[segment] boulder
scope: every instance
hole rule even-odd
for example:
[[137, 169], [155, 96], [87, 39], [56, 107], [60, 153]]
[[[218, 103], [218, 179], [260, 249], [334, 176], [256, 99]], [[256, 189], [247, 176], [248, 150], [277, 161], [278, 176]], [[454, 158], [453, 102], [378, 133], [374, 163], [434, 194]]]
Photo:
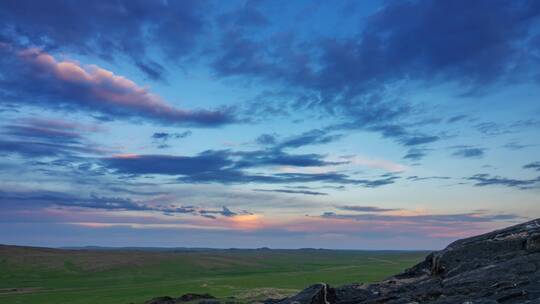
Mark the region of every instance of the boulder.
[[335, 300], [334, 290], [330, 288], [327, 284], [323, 283], [319, 283], [310, 286], [295, 296], [278, 301], [273, 303], [282, 304], [330, 304], [330, 302]]

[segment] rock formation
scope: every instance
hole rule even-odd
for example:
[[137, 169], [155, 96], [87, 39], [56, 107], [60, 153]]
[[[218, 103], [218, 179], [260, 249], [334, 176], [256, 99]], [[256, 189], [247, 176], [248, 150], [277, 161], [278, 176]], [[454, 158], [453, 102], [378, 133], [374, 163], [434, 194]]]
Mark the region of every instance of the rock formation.
[[357, 304], [379, 303], [398, 304], [412, 303], [463, 304], [494, 304], [499, 303], [512, 304], [517, 303], [540, 304], [540, 219], [482, 235], [456, 241], [443, 250], [431, 254], [422, 262], [404, 272], [377, 283], [348, 285], [334, 289], [323, 283], [313, 285], [293, 297], [279, 300], [267, 299], [266, 304]]

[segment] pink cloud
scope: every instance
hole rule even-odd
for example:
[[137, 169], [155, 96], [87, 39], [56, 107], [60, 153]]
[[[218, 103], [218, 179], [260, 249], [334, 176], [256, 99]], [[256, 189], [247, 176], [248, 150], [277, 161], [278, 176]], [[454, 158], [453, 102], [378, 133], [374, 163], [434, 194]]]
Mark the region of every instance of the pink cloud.
[[386, 171], [393, 172], [400, 172], [405, 171], [409, 168], [407, 166], [384, 159], [370, 158], [358, 155], [353, 155], [355, 156], [346, 157], [347, 161], [348, 159], [352, 165], [356, 165], [363, 166], [376, 169], [382, 169]]
[[[41, 99], [39, 102], [59, 106], [75, 107], [103, 113], [113, 118], [124, 117], [136, 117], [149, 119], [163, 123], [208, 126], [215, 126], [233, 122], [230, 111], [224, 110], [198, 110], [194, 111], [178, 108], [164, 101], [161, 97], [138, 85], [132, 80], [95, 65], [83, 65], [74, 61], [61, 61], [56, 59], [51, 55], [37, 48], [30, 48], [16, 51], [17, 57], [29, 70], [17, 72], [21, 73], [19, 84], [28, 82], [36, 92], [40, 99], [49, 98], [48, 102]], [[2, 48], [13, 52], [13, 48], [2, 46]]]

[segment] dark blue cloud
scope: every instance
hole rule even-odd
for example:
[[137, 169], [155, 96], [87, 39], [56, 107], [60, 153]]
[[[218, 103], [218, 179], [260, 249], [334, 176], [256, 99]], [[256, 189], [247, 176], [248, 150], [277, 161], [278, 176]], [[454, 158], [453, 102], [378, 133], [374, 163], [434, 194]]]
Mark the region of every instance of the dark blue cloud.
[[53, 142], [68, 144], [73, 144], [80, 143], [82, 139], [82, 135], [70, 129], [60, 126], [56, 127], [54, 126], [50, 127], [41, 125], [34, 125], [30, 124], [28, 125], [7, 125], [3, 127], [1, 133], [8, 136], [28, 139], [35, 140], [45, 140]]
[[447, 123], [455, 123], [463, 120], [469, 117], [467, 116], [469, 115], [461, 114], [463, 115], [458, 115], [451, 117], [447, 119]]
[[447, 180], [451, 179], [451, 177], [443, 176], [428, 176], [424, 177], [414, 176], [410, 176], [405, 179], [412, 181], [417, 181], [434, 180]]
[[161, 140], [166, 141], [170, 139], [178, 139], [187, 137], [191, 135], [193, 133], [192, 132], [188, 130], [180, 133], [173, 133], [161, 132], [157, 132], [152, 135], [152, 138], [156, 140]]
[[147, 62], [145, 63], [140, 61], [136, 61], [135, 64], [139, 69], [151, 79], [154, 80], [163, 80], [165, 72], [165, 68], [161, 65], [159, 63], [153, 62]]
[[170, 141], [168, 140], [185, 138], [191, 135], [193, 133], [189, 130], [179, 133], [155, 132], [152, 136], [153, 142], [158, 145], [156, 146], [161, 149], [171, 147], [167, 143]]
[[7, 154], [15, 154], [26, 157], [36, 157], [59, 156], [69, 156], [81, 153], [96, 153], [101, 152], [98, 150], [75, 145], [70, 145], [58, 144], [43, 142], [24, 141], [4, 140], [0, 140], [0, 154], [6, 155]]
[[342, 138], [344, 136], [341, 134], [329, 134], [329, 132], [317, 129], [315, 129], [303, 133], [299, 135], [287, 138], [277, 144], [275, 148], [279, 149], [292, 148], [297, 148], [308, 145], [325, 144], [336, 141]]
[[486, 149], [480, 148], [476, 148], [464, 146], [462, 147], [458, 147], [456, 151], [451, 154], [454, 156], [465, 158], [482, 158]]
[[540, 162], [534, 162], [527, 164], [522, 167], [525, 169], [532, 169], [538, 171], [540, 171]]
[[[29, 204], [36, 207], [61, 206], [62, 207], [80, 207], [96, 209], [112, 210], [149, 211], [158, 209], [139, 203], [137, 203], [128, 198], [114, 197], [105, 197], [94, 195], [86, 196], [79, 196], [75, 194], [69, 194], [61, 192], [51, 191], [42, 191], [38, 190], [32, 191], [20, 192], [0, 190], [1, 201], [5, 204], [19, 203], [24, 204]], [[186, 210], [178, 210], [184, 212]]]
[[275, 145], [277, 140], [276, 137], [276, 135], [272, 134], [263, 134], [259, 136], [258, 136], [255, 141], [259, 144], [262, 145]]
[[321, 155], [315, 154], [307, 154], [295, 155], [273, 150], [246, 152], [236, 152], [225, 150], [218, 151], [206, 151], [194, 156], [146, 155], [104, 158], [101, 161], [105, 167], [119, 174], [138, 175], [149, 175], [154, 174], [178, 176], [177, 181], [184, 183], [220, 183], [225, 184], [248, 183], [262, 183], [275, 184], [319, 182], [326, 183], [359, 185], [367, 187], [377, 187], [394, 183], [400, 177], [394, 176], [384, 176], [374, 179], [356, 179], [342, 173], [335, 172], [315, 174], [301, 173], [282, 173], [266, 174], [248, 173], [247, 169], [252, 169], [269, 166], [293, 166], [297, 167], [334, 165], [339, 163], [323, 161]]
[[234, 212], [225, 206], [220, 209], [209, 209], [193, 206], [187, 206], [159, 205], [146, 203], [143, 201], [136, 201], [130, 198], [122, 197], [114, 197], [100, 196], [93, 194], [87, 196], [54, 191], [35, 190], [31, 191], [12, 191], [0, 189], [0, 206], [3, 208], [22, 209], [26, 210], [48, 208], [46, 207], [69, 208], [83, 208], [120, 211], [143, 211], [158, 212], [169, 215], [176, 214], [188, 214], [216, 218], [215, 215], [220, 215], [226, 217], [231, 217], [240, 214], [252, 214], [247, 211]]
[[491, 122], [484, 122], [478, 124], [474, 126], [479, 132], [485, 135], [493, 136], [498, 135], [512, 133], [512, 132], [508, 126], [505, 126], [499, 123]]
[[235, 168], [245, 168], [267, 166], [290, 166], [301, 167], [322, 166], [346, 164], [346, 161], [335, 162], [325, 161], [324, 159], [324, 155], [316, 154], [291, 154], [278, 150], [271, 149], [269, 150], [264, 150], [248, 152], [232, 152], [230, 156], [236, 156], [241, 158], [235, 164]]
[[524, 144], [514, 141], [507, 143], [502, 146], [504, 148], [512, 150], [519, 150], [531, 147], [538, 146], [535, 144]]
[[[212, 218], [215, 218], [214, 215], [221, 215], [227, 217], [231, 217], [237, 215], [238, 215], [238, 213], [231, 211], [228, 207], [224, 206], [223, 205], [221, 210], [200, 210], [198, 211], [201, 215]], [[249, 213], [244, 211], [242, 214], [247, 214]]]
[[[368, 130], [378, 132], [385, 138], [389, 138], [393, 139], [397, 142], [404, 146], [409, 147], [420, 146], [429, 144], [440, 140], [442, 138], [434, 135], [428, 135], [421, 133], [417, 132], [413, 132], [409, 130], [403, 126], [394, 124], [382, 124], [369, 127]], [[421, 158], [426, 154], [427, 149], [413, 148], [416, 152], [423, 150], [423, 154]]]
[[405, 159], [409, 159], [415, 161], [417, 161], [423, 159], [427, 154], [428, 149], [416, 148], [411, 148], [413, 149], [409, 149], [407, 153], [403, 158]]
[[206, 151], [194, 156], [151, 155], [132, 156], [124, 157], [114, 157], [106, 158], [102, 160], [105, 166], [115, 170], [119, 173], [144, 175], [145, 174], [183, 175], [189, 175], [195, 173], [200, 173], [211, 172], [232, 167], [235, 163], [229, 158], [230, 154], [226, 151]]
[[527, 129], [534, 129], [540, 127], [540, 121], [533, 119], [526, 120], [520, 120], [509, 123], [486, 122], [480, 123], [474, 126], [479, 132], [485, 135], [491, 136], [495, 136], [520, 132]]
[[97, 147], [93, 145], [85, 138], [84, 133], [89, 132], [93, 132], [96, 130], [84, 130], [90, 127], [70, 122], [58, 120], [32, 119], [27, 119], [14, 123], [5, 125], [0, 128], [0, 133], [3, 137], [0, 140], [0, 154], [15, 154], [26, 157], [39, 157], [56, 156], [71, 157], [82, 154], [102, 154], [103, 152]]
[[432, 136], [420, 135], [418, 136], [414, 136], [406, 138], [404, 138], [401, 140], [404, 146], [411, 146], [422, 145], [434, 142], [439, 140], [441, 138], [437, 136]]
[[350, 211], [364, 212], [371, 213], [377, 213], [381, 212], [396, 211], [401, 210], [403, 209], [391, 208], [382, 208], [371, 206], [352, 206], [346, 205], [344, 206], [336, 206], [336, 209]]
[[320, 196], [325, 196], [329, 194], [327, 193], [317, 191], [303, 190], [281, 189], [253, 189], [253, 191], [262, 192], [274, 192], [278, 193], [295, 194], [311, 195]]
[[477, 174], [466, 179], [475, 182], [474, 186], [492, 186], [490, 185], [500, 186], [513, 187], [521, 189], [528, 189], [534, 187], [539, 186], [540, 180], [540, 176], [536, 178], [528, 179], [516, 179], [508, 178], [497, 176], [492, 176], [488, 174]]

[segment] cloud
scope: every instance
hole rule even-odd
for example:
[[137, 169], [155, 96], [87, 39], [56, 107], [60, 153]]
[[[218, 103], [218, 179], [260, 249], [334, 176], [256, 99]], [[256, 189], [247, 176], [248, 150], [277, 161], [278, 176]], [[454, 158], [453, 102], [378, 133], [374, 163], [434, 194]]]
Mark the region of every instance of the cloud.
[[[128, 55], [139, 69], [155, 80], [163, 77], [165, 63], [153, 57], [165, 57], [166, 61], [181, 62], [190, 58], [208, 65], [214, 75], [220, 78], [236, 77], [246, 81], [259, 81], [271, 87], [270, 91], [289, 95], [280, 107], [270, 102], [257, 103], [260, 108], [281, 111], [313, 110], [318, 114], [330, 115], [360, 129], [383, 133], [381, 127], [403, 123], [419, 112], [417, 108], [403, 97], [400, 90], [410, 85], [458, 84], [464, 94], [484, 92], [494, 85], [531, 80], [537, 66], [534, 49], [535, 22], [540, 14], [540, 7], [533, 1], [499, 2], [481, 1], [472, 4], [463, 0], [446, 3], [424, 1], [386, 2], [365, 20], [363, 25], [336, 37], [293, 30], [269, 31], [265, 27], [274, 22], [266, 14], [268, 2], [251, 2], [224, 9], [198, 1], [169, 1], [147, 2], [118, 1], [111, 4], [96, 2], [72, 5], [59, 1], [36, 5], [26, 1], [8, 1], [0, 8], [0, 34], [6, 42], [27, 41], [29, 45], [43, 46], [45, 50], [73, 51], [85, 55], [96, 55], [106, 58]], [[230, 117], [195, 118], [195, 113], [184, 113], [181, 120], [197, 125], [218, 125], [230, 121]], [[397, 141], [405, 145], [427, 144], [438, 139], [436, 135], [415, 133], [407, 128], [412, 137]], [[465, 117], [460, 115], [448, 118], [447, 122], [457, 122]], [[492, 20], [504, 20], [495, 25]], [[466, 6], [467, 14], [462, 13]]]
[[308, 145], [325, 144], [336, 141], [342, 138], [344, 136], [340, 134], [328, 134], [328, 131], [318, 130], [320, 129], [315, 129], [302, 133], [302, 134], [285, 139], [277, 144], [274, 148], [280, 149], [293, 148], [297, 148]]
[[405, 179], [412, 181], [417, 181], [434, 180], [447, 180], [451, 179], [451, 177], [443, 176], [428, 176], [424, 177], [414, 176], [410, 176]]
[[411, 148], [413, 149], [409, 149], [407, 153], [403, 158], [405, 159], [409, 159], [415, 161], [417, 161], [423, 159], [427, 154], [428, 149], [422, 148]]
[[531, 169], [533, 170], [540, 171], [540, 162], [534, 162], [527, 164], [522, 167], [525, 169]]
[[508, 143], [507, 143], [502, 146], [501, 147], [512, 150], [519, 150], [531, 147], [537, 146], [539, 145], [533, 144], [522, 144], [518, 142], [513, 141]]
[[228, 151], [206, 151], [194, 156], [151, 155], [119, 155], [103, 159], [102, 162], [108, 167], [115, 170], [119, 173], [134, 174], [153, 174], [176, 175], [188, 175], [197, 173], [212, 172], [222, 169], [230, 168], [235, 163], [229, 157]]
[[[445, 85], [453, 86], [461, 96], [489, 93], [491, 88], [517, 82], [531, 82], [538, 66], [531, 37], [537, 32], [535, 24], [540, 15], [540, 6], [533, 1], [479, 1], [472, 4], [468, 1], [436, 2], [424, 0], [387, 2], [366, 20], [361, 30], [337, 37], [306, 37], [293, 31], [278, 35], [250, 35], [250, 31], [238, 29], [224, 31], [221, 36], [221, 43], [214, 53], [215, 58], [211, 65], [217, 76], [274, 85], [286, 97], [273, 95], [255, 99], [254, 103], [258, 106], [263, 103], [272, 113], [289, 109], [293, 113], [300, 110], [313, 111], [318, 115], [336, 117], [344, 122], [340, 129], [353, 129], [377, 132], [406, 146], [425, 145], [443, 139], [435, 134], [423, 134], [406, 125], [423, 109], [399, 97], [409, 87]], [[449, 117], [447, 121], [453, 123], [466, 119], [464, 115]], [[504, 20], [495, 24], [492, 20]]]
[[50, 49], [75, 52], [84, 55], [93, 54], [110, 61], [127, 56], [151, 79], [164, 79], [164, 68], [153, 59], [149, 50], [151, 46], [165, 57], [176, 61], [192, 54], [197, 47], [197, 42], [207, 27], [205, 1], [146, 1], [136, 2], [125, 0], [110, 2], [95, 2], [73, 3], [58, 0], [36, 3], [32, 1], [7, 1], [0, 2], [0, 37], [10, 41], [23, 41]]
[[240, 159], [236, 163], [236, 168], [243, 168], [267, 166], [283, 166], [306, 167], [318, 167], [334, 165], [339, 165], [349, 163], [346, 161], [326, 161], [324, 155], [316, 154], [291, 154], [278, 150], [270, 149], [268, 150], [262, 150], [247, 152], [231, 152], [231, 156], [239, 157]]
[[152, 135], [152, 138], [156, 140], [161, 140], [166, 141], [170, 139], [175, 139], [184, 138], [191, 135], [193, 133], [192, 132], [188, 130], [181, 133], [171, 133], [161, 132], [157, 132]]
[[466, 178], [468, 180], [474, 181], [476, 186], [486, 186], [497, 185], [509, 187], [513, 187], [521, 189], [527, 189], [538, 186], [536, 184], [540, 183], [540, 176], [536, 178], [528, 179], [514, 179], [497, 176], [492, 176], [488, 174], [476, 174], [476, 175]]
[[[369, 18], [360, 39], [340, 41], [328, 45], [323, 70], [326, 74], [337, 74], [339, 78], [329, 83], [341, 87], [350, 86], [358, 90], [363, 89], [370, 79], [378, 79], [380, 84], [388, 83], [404, 77], [425, 81], [433, 80], [443, 82], [454, 81], [470, 89], [484, 86], [502, 80], [515, 69], [513, 65], [519, 62], [522, 49], [526, 51], [532, 22], [540, 13], [540, 8], [533, 2], [503, 2], [480, 1], [473, 4], [467, 1], [455, 1], [448, 3], [425, 1], [391, 2]], [[502, 24], [493, 25], [492, 20], [504, 20]], [[468, 14], [461, 14], [466, 6]], [[463, 31], [473, 27], [475, 31]], [[463, 18], [450, 18], [459, 15]], [[517, 42], [523, 42], [518, 47]], [[345, 58], [338, 61], [338, 57]]]
[[[402, 126], [393, 124], [384, 124], [384, 123], [369, 127], [368, 130], [380, 132], [384, 138], [389, 138], [393, 139], [400, 144], [407, 147], [412, 147], [424, 145], [439, 141], [441, 137], [433, 135], [428, 135], [417, 132], [411, 132], [406, 128]], [[419, 150], [421, 148], [415, 148]]]
[[4, 125], [0, 129], [0, 134], [4, 137], [0, 141], [0, 153], [9, 154], [17, 154], [24, 157], [71, 156], [88, 153], [91, 154], [103, 154], [105, 149], [97, 147], [88, 141], [84, 135], [87, 133], [92, 133], [102, 131], [99, 127], [92, 125], [87, 125], [59, 119], [20, 119]]
[[146, 202], [142, 201], [135, 201], [129, 198], [121, 197], [109, 197], [92, 194], [88, 196], [63, 193], [63, 192], [35, 190], [31, 191], [8, 191], [0, 189], [0, 201], [5, 209], [8, 205], [14, 209], [19, 209], [28, 210], [36, 208], [41, 209], [52, 207], [59, 208], [77, 208], [96, 209], [110, 211], [158, 212], [166, 215], [181, 214], [188, 214], [198, 216], [202, 216], [216, 219], [216, 215], [220, 215], [226, 217], [233, 217], [237, 215], [252, 214], [252, 213], [245, 211], [234, 212], [225, 206], [218, 210], [205, 208], [194, 206], [179, 206], [172, 204], [157, 204], [151, 201]]
[[259, 144], [262, 145], [275, 145], [277, 140], [276, 137], [276, 135], [272, 134], [263, 134], [259, 136], [258, 136], [255, 141]]
[[253, 189], [253, 191], [262, 192], [274, 192], [278, 193], [295, 194], [311, 195], [318, 196], [325, 196], [329, 194], [327, 193], [317, 191], [303, 190], [281, 189]]
[[191, 135], [193, 133], [189, 130], [179, 133], [155, 132], [152, 136], [153, 141], [158, 145], [157, 147], [161, 149], [170, 147], [167, 143], [169, 140], [174, 139], [178, 139], [185, 138]]
[[[215, 214], [220, 215], [227, 217], [232, 217], [238, 215], [239, 213], [234, 212], [225, 206], [224, 207], [223, 205], [221, 210], [200, 210], [199, 213], [203, 215], [214, 217]], [[240, 214], [250, 214], [252, 213], [245, 212], [245, 211]]]
[[20, 103], [52, 109], [89, 111], [99, 113], [113, 119], [126, 118], [137, 118], [168, 125], [183, 125], [205, 127], [214, 127], [234, 122], [234, 118], [229, 110], [186, 110], [175, 107], [167, 103], [147, 89], [139, 86], [131, 80], [99, 67], [93, 65], [85, 66], [73, 61], [59, 61], [47, 53], [38, 49], [25, 49], [17, 50], [13, 47], [4, 45], [0, 49], [0, 53], [6, 57], [0, 61], [2, 68], [1, 74], [5, 79], [0, 84], [0, 88], [12, 94], [8, 99], [16, 99]]
[[271, 149], [280, 150], [288, 149], [293, 148], [299, 148], [304, 146], [313, 145], [325, 144], [337, 141], [344, 136], [341, 134], [329, 134], [332, 132], [327, 130], [314, 129], [305, 132], [298, 135], [291, 136], [282, 140], [278, 140], [277, 134], [263, 134], [256, 138], [255, 142], [261, 145], [266, 146]]
[[463, 120], [469, 117], [468, 115], [462, 114], [463, 115], [458, 115], [451, 117], [447, 119], [447, 123], [455, 123]]
[[392, 211], [398, 211], [403, 209], [389, 208], [382, 208], [370, 206], [355, 206], [345, 205], [343, 206], [336, 206], [336, 209], [348, 211], [366, 212], [371, 213], [387, 212]]
[[270, 184], [305, 183], [318, 182], [325, 183], [346, 184], [359, 185], [370, 188], [393, 184], [398, 177], [390, 177], [375, 179], [355, 179], [341, 173], [289, 173], [267, 174], [248, 174], [242, 171], [228, 170], [223, 170], [210, 173], [211, 172], [198, 173], [187, 176], [181, 177], [178, 180], [182, 182], [191, 183], [204, 183], [215, 182], [227, 184], [228, 183], [266, 183]]
[[351, 155], [349, 156], [342, 156], [341, 158], [353, 165], [358, 165], [378, 169], [382, 169], [386, 171], [395, 173], [400, 172], [406, 171], [408, 168], [404, 165], [387, 160], [381, 159], [375, 159], [357, 155]]
[[474, 148], [466, 146], [458, 146], [456, 151], [451, 154], [454, 156], [465, 158], [482, 158], [484, 155], [484, 151], [487, 149], [479, 148]]
[[406, 146], [411, 146], [422, 145], [434, 142], [439, 140], [440, 138], [437, 136], [428, 136], [423, 135], [419, 136], [415, 136], [401, 139], [402, 144]]
[[384, 176], [374, 179], [357, 179], [338, 172], [316, 173], [282, 173], [264, 174], [248, 172], [248, 169], [252, 169], [270, 166], [295, 166], [300, 167], [323, 166], [339, 164], [343, 162], [325, 162], [320, 155], [312, 154], [291, 155], [280, 151], [269, 150], [246, 152], [235, 152], [227, 150], [209, 150], [193, 156], [149, 155], [121, 155], [100, 159], [105, 167], [119, 174], [140, 175], [156, 174], [177, 176], [178, 182], [187, 183], [220, 183], [225, 184], [248, 183], [266, 183], [270, 184], [281, 183], [299, 183], [316, 182], [361, 185], [367, 187], [377, 187], [394, 183], [400, 177], [394, 176]]
[[507, 134], [517, 133], [526, 129], [534, 129], [540, 127], [540, 121], [533, 119], [527, 120], [520, 120], [509, 123], [486, 122], [480, 123], [474, 126], [479, 132], [485, 135], [490, 136], [495, 136]]
[[523, 217], [512, 214], [504, 214], [488, 215], [480, 213], [441, 214], [404, 215], [384, 215], [367, 213], [369, 214], [339, 214], [332, 212], [326, 212], [319, 216], [323, 218], [362, 221], [368, 221], [399, 222], [410, 221], [418, 224], [423, 223], [425, 224], [430, 223], [446, 224], [461, 223], [484, 223], [498, 221], [523, 219]]

